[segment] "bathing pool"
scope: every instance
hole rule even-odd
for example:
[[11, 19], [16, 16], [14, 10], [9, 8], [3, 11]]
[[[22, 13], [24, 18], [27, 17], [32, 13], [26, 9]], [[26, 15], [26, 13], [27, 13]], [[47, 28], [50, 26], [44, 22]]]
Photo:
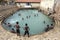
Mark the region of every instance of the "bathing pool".
[[[29, 34], [30, 32], [30, 35], [40, 34], [44, 32], [45, 32], [45, 27], [46, 29], [47, 25], [51, 26], [52, 23], [53, 25], [52, 19], [45, 15], [41, 12], [40, 12], [36, 9], [20, 9], [20, 10], [16, 12], [12, 15], [5, 19], [2, 24], [3, 28], [7, 30], [7, 31], [11, 31], [13, 27], [16, 32], [16, 28], [14, 26], [16, 23], [18, 21], [21, 28], [20, 27], [20, 32], [22, 36], [24, 33], [24, 29], [22, 28], [24, 28], [26, 23], [27, 23], [30, 29]], [[6, 24], [10, 23], [11, 25], [11, 27], [7, 27], [9, 26]]]

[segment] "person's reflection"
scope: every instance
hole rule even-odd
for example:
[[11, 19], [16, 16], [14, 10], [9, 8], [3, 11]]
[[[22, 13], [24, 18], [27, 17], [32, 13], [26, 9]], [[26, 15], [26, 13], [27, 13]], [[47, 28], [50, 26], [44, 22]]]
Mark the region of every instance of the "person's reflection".
[[45, 30], [45, 32], [48, 32], [50, 28], [48, 24], [47, 27]]

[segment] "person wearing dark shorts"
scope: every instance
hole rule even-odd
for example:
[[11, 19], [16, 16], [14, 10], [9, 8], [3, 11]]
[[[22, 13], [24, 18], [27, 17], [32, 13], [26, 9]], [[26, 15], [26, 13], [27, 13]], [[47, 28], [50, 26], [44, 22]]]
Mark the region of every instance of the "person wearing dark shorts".
[[19, 27], [20, 29], [19, 22], [16, 22], [16, 26], [15, 24], [17, 36], [20, 36], [20, 31]]
[[25, 24], [24, 31], [25, 29], [24, 36], [27, 34], [29, 38], [29, 28], [27, 24]]

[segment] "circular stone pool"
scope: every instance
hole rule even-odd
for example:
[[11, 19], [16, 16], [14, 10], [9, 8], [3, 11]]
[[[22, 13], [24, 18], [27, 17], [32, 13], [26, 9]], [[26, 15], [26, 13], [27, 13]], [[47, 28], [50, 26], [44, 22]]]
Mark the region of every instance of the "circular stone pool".
[[[37, 12], [39, 11], [36, 9], [22, 9], [18, 11], [9, 17], [5, 19], [3, 23], [2, 24], [3, 28], [9, 31], [13, 30], [12, 29], [13, 27], [16, 32], [16, 28], [14, 26], [16, 23], [18, 21], [21, 28], [20, 29], [21, 34], [23, 35], [24, 33], [24, 29], [22, 28], [24, 28], [26, 23], [27, 23], [30, 29], [29, 33], [30, 31], [30, 35], [39, 34], [45, 31], [45, 29], [47, 26], [47, 25], [51, 26], [52, 23], [53, 25], [52, 19], [45, 15], [41, 12]], [[8, 23], [9, 23], [13, 26], [9, 27], [8, 27]]]

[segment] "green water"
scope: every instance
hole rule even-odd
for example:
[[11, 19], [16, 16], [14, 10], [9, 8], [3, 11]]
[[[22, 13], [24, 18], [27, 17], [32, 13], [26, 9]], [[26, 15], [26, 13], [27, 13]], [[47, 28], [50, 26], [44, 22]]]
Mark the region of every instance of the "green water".
[[[11, 31], [11, 30], [13, 27], [15, 30], [16, 31], [16, 28], [14, 28], [14, 25], [15, 25], [17, 21], [18, 21], [21, 28], [20, 30], [21, 34], [24, 34], [24, 32], [23, 28], [25, 27], [25, 23], [27, 23], [30, 29], [30, 31], [29, 31], [31, 35], [38, 34], [39, 34], [45, 31], [45, 29], [47, 26], [47, 25], [51, 26], [51, 24], [53, 24], [52, 20], [47, 16], [42, 13], [43, 12], [38, 12], [38, 10], [34, 9], [24, 9], [17, 11], [17, 12], [6, 19], [5, 20], [3, 24], [2, 23], [3, 27], [4, 28], [9, 31]], [[8, 23], [6, 24], [10, 23], [12, 26], [11, 28], [4, 24], [4, 23]], [[27, 17], [28, 15], [28, 19]], [[45, 24], [44, 22], [45, 20]]]

